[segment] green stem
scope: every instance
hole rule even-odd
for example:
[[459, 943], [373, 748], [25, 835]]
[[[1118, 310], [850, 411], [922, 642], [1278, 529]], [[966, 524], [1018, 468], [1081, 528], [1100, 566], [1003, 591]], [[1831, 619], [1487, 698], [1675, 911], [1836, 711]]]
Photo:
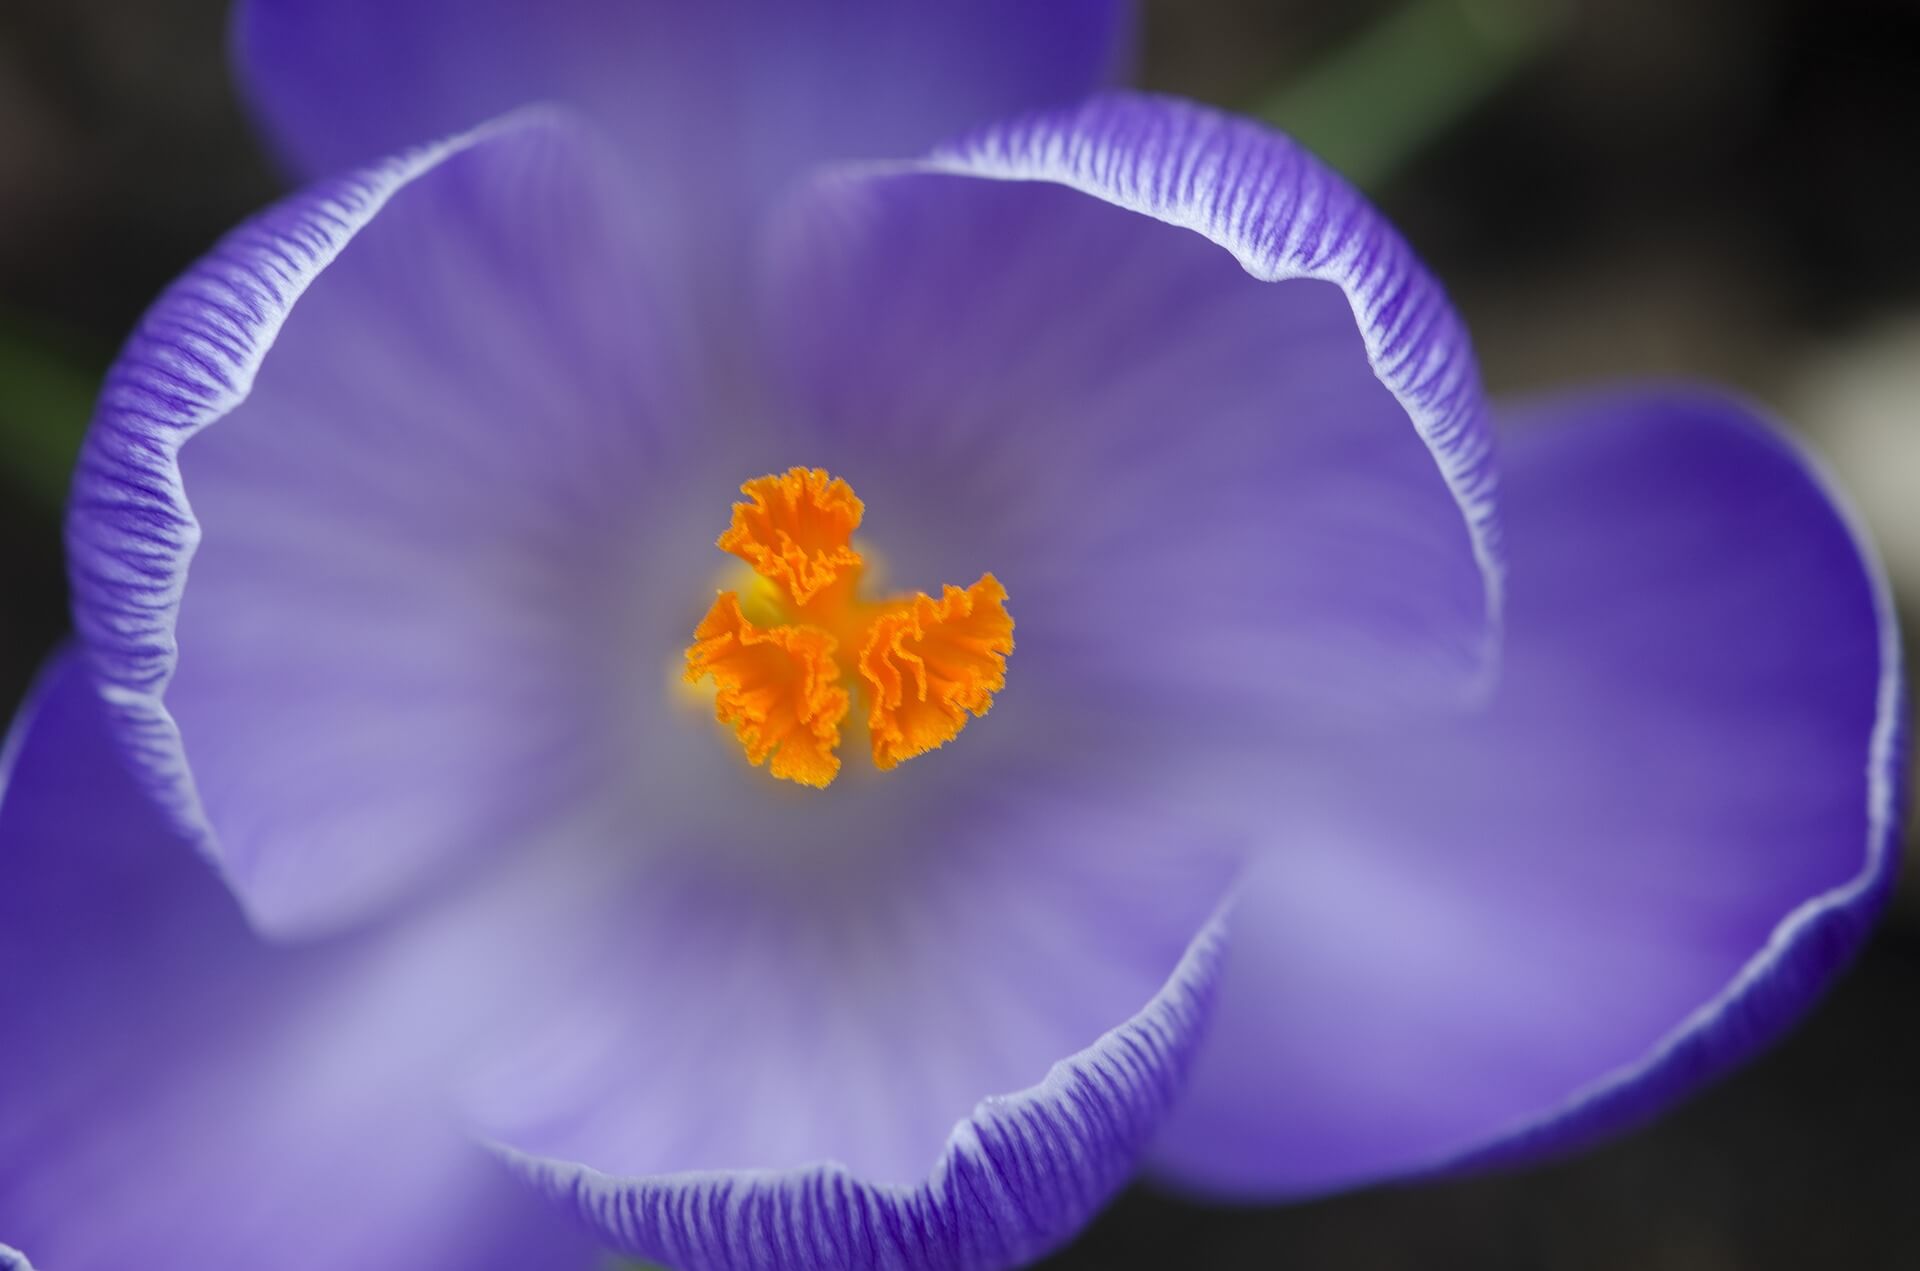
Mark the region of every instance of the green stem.
[[0, 319], [0, 483], [47, 506], [58, 508], [64, 500], [96, 393], [97, 375], [31, 333], [25, 323]]
[[1544, 50], [1564, 28], [1571, 8], [1564, 0], [1409, 0], [1288, 86], [1270, 95], [1254, 112], [1293, 135], [1362, 188], [1378, 188], [1413, 156]]

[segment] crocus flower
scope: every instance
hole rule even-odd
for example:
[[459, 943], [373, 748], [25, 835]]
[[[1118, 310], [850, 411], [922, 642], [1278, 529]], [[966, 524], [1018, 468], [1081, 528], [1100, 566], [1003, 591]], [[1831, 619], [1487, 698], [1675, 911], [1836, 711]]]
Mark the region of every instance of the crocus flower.
[[1522, 404], [1493, 424], [1462, 325], [1401, 238], [1348, 186], [1280, 135], [1179, 101], [1097, 92], [1125, 48], [1129, 11], [1109, 0], [631, 2], [608, 0], [255, 0], [239, 12], [239, 67], [259, 117], [312, 185], [231, 234], [156, 303], [107, 379], [74, 485], [68, 526], [77, 643], [48, 667], [10, 735], [0, 859], [0, 1236], [50, 1269], [592, 1268], [603, 1246], [689, 1268], [1008, 1268], [1063, 1242], [1137, 1169], [1202, 1194], [1268, 1199], [1557, 1153], [1642, 1120], [1777, 1035], [1855, 949], [1892, 872], [1901, 687], [1887, 591], [1819, 469], [1743, 404], [1703, 389], [1634, 383]]

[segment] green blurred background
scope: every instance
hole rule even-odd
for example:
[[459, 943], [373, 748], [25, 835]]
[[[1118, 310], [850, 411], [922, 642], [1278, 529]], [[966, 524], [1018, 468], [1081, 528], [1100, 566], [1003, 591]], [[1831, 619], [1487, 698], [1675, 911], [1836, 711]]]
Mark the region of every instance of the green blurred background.
[[[1920, 605], [1920, 2], [1893, 0], [1150, 0], [1141, 68], [1147, 85], [1265, 115], [1292, 128], [1373, 193], [1445, 281], [1473, 329], [1491, 389], [1509, 395], [1581, 379], [1660, 374], [1718, 379], [1777, 409], [1828, 455], [1877, 533], [1910, 623]], [[1527, 1173], [1387, 1189], [1284, 1209], [1207, 1210], [1137, 1188], [1049, 1268], [1599, 1269], [1900, 1268], [1920, 1266], [1920, 888], [1909, 882], [1861, 963], [1807, 1025], [1765, 1058], [1658, 1126], [1577, 1159]], [[66, 624], [58, 520], [65, 474], [101, 370], [148, 300], [224, 230], [281, 189], [235, 103], [222, 55], [226, 0], [5, 0], [0, 5], [0, 706], [15, 700]]]

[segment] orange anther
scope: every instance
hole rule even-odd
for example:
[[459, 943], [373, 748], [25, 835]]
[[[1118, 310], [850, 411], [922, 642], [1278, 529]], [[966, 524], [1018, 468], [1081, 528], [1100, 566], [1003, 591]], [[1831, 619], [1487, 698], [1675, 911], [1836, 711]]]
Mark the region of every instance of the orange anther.
[[735, 592], [721, 592], [697, 629], [686, 656], [689, 683], [711, 677], [716, 685], [716, 718], [733, 728], [750, 761], [757, 765], [772, 759], [768, 769], [775, 776], [817, 787], [829, 785], [841, 765], [836, 754], [840, 725], [848, 710], [848, 700], [834, 656], [834, 638], [812, 626], [759, 627], [743, 615]]
[[[743, 611], [738, 593], [723, 590], [700, 623], [686, 654], [686, 679], [694, 684], [710, 678], [716, 687], [715, 716], [732, 728], [752, 764], [766, 764], [774, 776], [824, 788], [840, 770], [836, 751], [851, 698], [836, 651], [858, 651], [858, 680], [875, 766], [883, 771], [952, 740], [972, 717], [985, 714], [1005, 680], [1006, 660], [1014, 646], [1006, 590], [991, 573], [965, 589], [948, 585], [938, 601], [923, 593], [879, 602], [862, 601], [857, 595], [864, 560], [850, 542], [864, 509], [848, 484], [819, 469], [795, 469], [746, 482], [741, 488], [751, 501], [734, 505], [731, 525], [717, 542], [775, 585], [774, 621], [756, 622]], [[767, 619], [766, 607], [755, 607], [755, 617]]]
[[939, 602], [922, 593], [873, 620], [857, 666], [868, 691], [868, 719], [875, 765], [883, 770], [945, 744], [956, 736], [971, 716], [985, 715], [995, 693], [1004, 687], [1006, 659], [1013, 649], [1013, 622], [1005, 607], [1006, 590], [991, 573], [966, 589], [947, 585]]
[[794, 604], [802, 607], [844, 573], [858, 569], [863, 560], [849, 542], [863, 515], [863, 506], [846, 481], [832, 478], [823, 470], [794, 467], [784, 474], [759, 477], [740, 486], [751, 502], [734, 504], [731, 525], [716, 541], [716, 546], [739, 557], [759, 573], [783, 587]]

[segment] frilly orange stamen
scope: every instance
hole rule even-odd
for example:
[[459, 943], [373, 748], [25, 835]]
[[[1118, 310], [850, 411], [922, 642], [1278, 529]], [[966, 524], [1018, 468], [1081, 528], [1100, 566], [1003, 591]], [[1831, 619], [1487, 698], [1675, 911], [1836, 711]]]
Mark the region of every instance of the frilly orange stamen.
[[923, 593], [871, 603], [857, 596], [865, 561], [851, 541], [865, 509], [848, 484], [819, 469], [795, 468], [749, 481], [740, 488], [750, 501], [734, 504], [731, 524], [716, 542], [770, 582], [776, 599], [747, 617], [736, 590], [722, 591], [698, 626], [686, 654], [686, 680], [714, 682], [716, 718], [733, 729], [749, 760], [781, 778], [823, 788], [839, 773], [840, 726], [849, 713], [851, 693], [838, 654], [857, 656], [854, 690], [861, 695], [875, 767], [883, 771], [953, 740], [972, 717], [984, 715], [1005, 683], [1007, 658], [1014, 648], [1006, 588], [990, 573], [966, 589], [946, 585], [939, 601]]
[[882, 771], [953, 740], [972, 716], [984, 715], [1005, 683], [1006, 656], [1013, 650], [1013, 622], [1005, 607], [1007, 592], [991, 573], [966, 589], [947, 585], [939, 602], [922, 593], [873, 620], [857, 666], [868, 691], [868, 718], [874, 762]]
[[859, 569], [863, 560], [849, 540], [862, 519], [864, 507], [845, 481], [830, 477], [823, 469], [792, 468], [785, 474], [759, 477], [740, 486], [751, 502], [733, 504], [731, 526], [717, 538], [716, 546], [739, 557], [760, 574], [783, 587], [796, 605], [805, 606], [844, 574]]
[[823, 630], [802, 626], [762, 628], [745, 617], [735, 592], [721, 592], [697, 628], [686, 655], [686, 679], [693, 684], [710, 677], [716, 685], [715, 709], [717, 720], [732, 727], [751, 763], [768, 763], [772, 775], [822, 789], [831, 782], [841, 766], [836, 752], [849, 703], [833, 653], [837, 641]]

